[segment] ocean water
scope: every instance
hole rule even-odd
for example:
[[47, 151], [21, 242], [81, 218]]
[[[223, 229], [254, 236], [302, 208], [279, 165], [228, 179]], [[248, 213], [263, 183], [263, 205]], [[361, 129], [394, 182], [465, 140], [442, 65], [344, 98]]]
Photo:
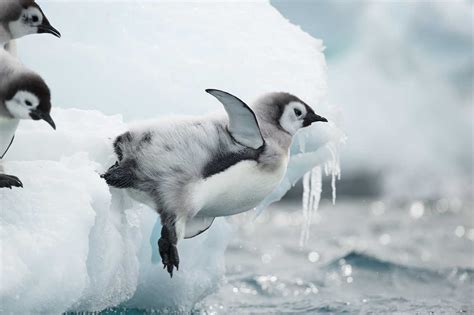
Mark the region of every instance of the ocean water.
[[[300, 203], [281, 202], [271, 207], [256, 219], [253, 211], [229, 219], [235, 228], [234, 237], [226, 253], [226, 274], [217, 291], [200, 302], [193, 310], [193, 314], [315, 314], [321, 313], [342, 314], [472, 314], [474, 310], [474, 230], [472, 204], [466, 204], [459, 200], [441, 200], [425, 203], [418, 201], [401, 204], [386, 204], [377, 200], [346, 200], [337, 202], [334, 206], [326, 200], [314, 216], [307, 245], [300, 247], [299, 242], [303, 220]], [[174, 314], [173, 310], [140, 310], [112, 309], [103, 314]]]
[[299, 204], [278, 204], [267, 210], [263, 216], [254, 221], [250, 213], [234, 219], [237, 229], [235, 237], [226, 254], [226, 277], [218, 292], [202, 301], [194, 311], [198, 314], [334, 313], [408, 313], [439, 314], [474, 313], [474, 233], [472, 204], [464, 204], [459, 200], [442, 200], [425, 204], [419, 201], [398, 205], [388, 205], [376, 200], [364, 201], [348, 200], [332, 205], [328, 203], [323, 204], [313, 220], [308, 244], [304, 247], [298, 246], [302, 222], [302, 215]]

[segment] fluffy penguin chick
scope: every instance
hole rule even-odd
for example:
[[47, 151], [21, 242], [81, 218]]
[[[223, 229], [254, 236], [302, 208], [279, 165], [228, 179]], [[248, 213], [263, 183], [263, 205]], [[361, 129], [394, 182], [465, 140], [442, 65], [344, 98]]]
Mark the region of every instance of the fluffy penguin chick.
[[[13, 141], [15, 132], [19, 122], [22, 119], [44, 120], [55, 129], [55, 125], [50, 115], [51, 105], [49, 88], [40, 76], [25, 67], [16, 59], [7, 52], [0, 48], [0, 161], [8, 150]], [[22, 183], [17, 177], [10, 175], [0, 174], [0, 188], [6, 187], [10, 188], [13, 186], [22, 187]]]
[[2, 46], [11, 40], [22, 37], [26, 35], [40, 33], [48, 33], [58, 37], [60, 37], [60, 33], [50, 23], [39, 6], [34, 0], [0, 0], [0, 43]]
[[273, 93], [265, 96], [256, 102], [251, 108], [238, 98], [224, 91], [209, 89], [205, 90], [218, 99], [224, 106], [228, 116], [212, 116], [166, 123], [144, 125], [130, 130], [115, 139], [114, 146], [118, 161], [102, 176], [110, 186], [127, 189], [133, 198], [150, 206], [159, 213], [162, 223], [161, 237], [158, 242], [159, 250], [164, 266], [172, 277], [173, 267], [179, 267], [179, 258], [176, 246], [179, 239], [195, 237], [209, 228], [215, 217], [231, 215], [252, 209], [257, 205], [279, 184], [286, 170], [289, 146], [296, 131], [317, 121], [327, 122], [325, 118], [319, 116], [305, 103], [297, 97], [287, 93]]

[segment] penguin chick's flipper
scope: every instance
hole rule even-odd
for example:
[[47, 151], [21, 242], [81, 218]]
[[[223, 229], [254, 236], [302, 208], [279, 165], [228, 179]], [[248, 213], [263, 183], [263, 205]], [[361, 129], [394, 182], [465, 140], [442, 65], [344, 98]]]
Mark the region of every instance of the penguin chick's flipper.
[[214, 96], [222, 103], [229, 117], [229, 126], [228, 130], [234, 139], [241, 144], [254, 149], [260, 148], [264, 143], [264, 141], [255, 115], [248, 105], [238, 98], [226, 92], [215, 89], [206, 89], [206, 92]]
[[172, 278], [173, 274], [173, 268], [179, 269], [179, 257], [177, 247], [177, 237], [175, 219], [173, 216], [161, 214], [162, 228], [161, 233], [161, 237], [158, 241], [159, 252], [162, 259], [163, 267], [165, 270], [165, 267]]
[[186, 226], [185, 234], [184, 238], [188, 239], [199, 235], [209, 229], [213, 222], [215, 218], [213, 217], [201, 217], [197, 216], [187, 221]]
[[108, 171], [99, 177], [104, 178], [108, 185], [118, 188], [133, 188], [136, 181], [136, 178], [134, 170], [134, 162], [130, 161], [125, 162], [120, 164], [117, 162], [107, 170]]
[[23, 185], [19, 178], [16, 177], [16, 176], [4, 174], [0, 174], [0, 188], [9, 188], [11, 189], [13, 187], [23, 187]]

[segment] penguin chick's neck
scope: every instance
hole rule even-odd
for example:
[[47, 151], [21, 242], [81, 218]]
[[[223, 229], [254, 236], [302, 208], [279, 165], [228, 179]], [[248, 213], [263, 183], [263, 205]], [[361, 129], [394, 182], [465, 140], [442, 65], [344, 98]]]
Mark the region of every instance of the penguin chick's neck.
[[[6, 106], [2, 105], [0, 105], [0, 124], [3, 123], [8, 120], [13, 120], [15, 119], [11, 113], [7, 110]], [[3, 102], [1, 99], [0, 102]]]
[[276, 121], [267, 115], [263, 115], [258, 108], [255, 108], [254, 111], [256, 115], [257, 119], [262, 135], [266, 142], [272, 142], [278, 144], [283, 151], [287, 151], [292, 143], [292, 135], [287, 132], [280, 126], [278, 121]]

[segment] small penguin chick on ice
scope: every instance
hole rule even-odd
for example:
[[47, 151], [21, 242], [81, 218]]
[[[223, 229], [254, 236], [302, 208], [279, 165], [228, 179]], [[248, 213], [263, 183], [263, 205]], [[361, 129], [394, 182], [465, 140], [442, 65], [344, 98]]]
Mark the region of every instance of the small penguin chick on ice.
[[316, 114], [311, 107], [295, 96], [288, 93], [271, 93], [258, 100], [251, 108], [240, 99], [224, 91], [209, 89], [205, 90], [218, 99], [224, 106], [228, 116], [209, 116], [187, 120], [147, 125], [132, 129], [116, 138], [114, 144], [114, 148], [118, 161], [102, 176], [110, 186], [127, 189], [131, 197], [150, 206], [158, 212], [161, 218], [162, 230], [158, 245], [164, 267], [172, 277], [174, 267], [179, 268], [179, 257], [176, 245], [180, 239], [195, 237], [209, 228], [215, 217], [231, 215], [252, 209], [260, 203], [279, 183], [283, 177], [287, 166], [289, 148], [294, 134], [300, 129], [318, 121], [327, 122], [326, 119]]
[[[50, 115], [51, 105], [51, 98], [49, 88], [40, 76], [34, 72], [26, 68], [16, 59], [0, 47], [0, 150], [0, 162], [12, 144], [17, 127], [21, 119], [44, 120], [54, 129], [56, 128], [53, 120]], [[10, 188], [13, 186], [18, 187], [22, 187], [22, 183], [17, 177], [10, 175], [0, 174], [0, 188], [6, 187]]]
[[31, 34], [48, 33], [60, 38], [60, 32], [52, 26], [42, 10], [34, 0], [0, 0], [0, 42], [1, 46], [5, 45], [11, 40], [16, 39]]

